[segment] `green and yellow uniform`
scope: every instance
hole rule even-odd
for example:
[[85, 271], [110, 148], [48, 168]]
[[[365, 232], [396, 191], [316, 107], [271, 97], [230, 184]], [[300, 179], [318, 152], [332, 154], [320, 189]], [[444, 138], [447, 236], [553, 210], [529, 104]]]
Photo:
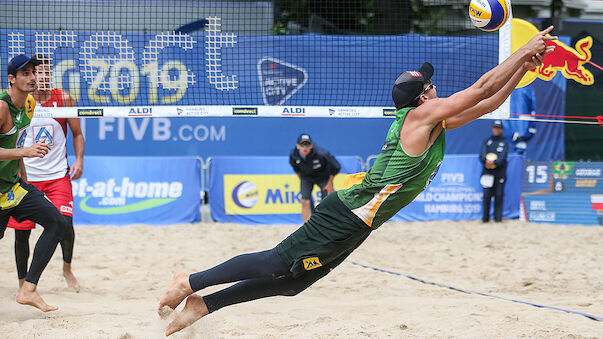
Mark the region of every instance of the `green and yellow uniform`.
[[[14, 126], [7, 134], [0, 134], [0, 148], [13, 149], [19, 147], [18, 143], [21, 136], [21, 131], [25, 129], [30, 123], [33, 116], [35, 106], [35, 102], [32, 96], [28, 95], [25, 106], [20, 109], [15, 106], [7, 92], [3, 92], [0, 96], [0, 100], [4, 101], [7, 103]], [[3, 210], [19, 202], [14, 200], [22, 195], [18, 193], [20, 191], [18, 182], [19, 160], [8, 160], [4, 161], [0, 161], [0, 203]]]
[[414, 156], [409, 155], [403, 150], [400, 140], [400, 132], [406, 115], [411, 108], [404, 108], [396, 113], [396, 119], [392, 124], [388, 132], [385, 143], [379, 156], [360, 184], [338, 192], [338, 196], [349, 209], [369, 226], [375, 229], [391, 218], [400, 210], [414, 200], [429, 184], [436, 174], [443, 159], [445, 148], [445, 134], [443, 130], [433, 144], [421, 154]]
[[291, 264], [293, 276], [298, 276], [304, 272], [321, 267], [333, 268], [341, 262], [368, 237], [371, 231], [379, 227], [416, 198], [429, 184], [435, 176], [443, 159], [445, 148], [445, 131], [443, 130], [432, 145], [421, 154], [414, 156], [409, 155], [403, 150], [400, 140], [400, 133], [406, 115], [412, 108], [400, 109], [388, 131], [385, 144], [373, 167], [368, 171], [361, 183], [331, 195], [322, 201], [309, 221], [277, 246], [277, 251], [284, 261]]

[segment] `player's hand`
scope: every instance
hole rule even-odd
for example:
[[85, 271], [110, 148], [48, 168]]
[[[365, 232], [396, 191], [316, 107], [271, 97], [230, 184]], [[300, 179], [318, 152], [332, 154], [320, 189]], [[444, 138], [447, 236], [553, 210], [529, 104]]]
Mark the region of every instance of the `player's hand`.
[[538, 67], [542, 64], [543, 60], [543, 56], [539, 53], [538, 53], [533, 56], [532, 56], [530, 60], [526, 61], [524, 64], [524, 68], [527, 70], [532, 70]]
[[[547, 46], [546, 42], [549, 41], [556, 40], [558, 37], [554, 36], [547, 35], [552, 31], [554, 27], [550, 26], [542, 31], [536, 34], [529, 42], [523, 46], [528, 49], [529, 55], [533, 56], [539, 53], [543, 56], [547, 54], [554, 50], [554, 46]], [[548, 53], [545, 52], [550, 49]]]
[[38, 141], [33, 145], [27, 148], [23, 149], [23, 153], [24, 157], [31, 158], [36, 157], [43, 158], [49, 151], [50, 150], [50, 146], [44, 143], [44, 141]]
[[81, 160], [76, 160], [71, 166], [69, 172], [69, 176], [70, 176], [72, 180], [76, 180], [80, 178], [82, 176], [83, 172], [83, 161]]

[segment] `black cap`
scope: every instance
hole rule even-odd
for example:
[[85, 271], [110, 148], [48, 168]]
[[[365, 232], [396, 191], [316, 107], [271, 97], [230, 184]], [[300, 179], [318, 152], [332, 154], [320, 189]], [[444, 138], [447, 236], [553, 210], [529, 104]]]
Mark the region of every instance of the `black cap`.
[[14, 57], [8, 62], [7, 67], [7, 73], [9, 74], [16, 75], [17, 71], [23, 68], [28, 64], [30, 63], [35, 66], [39, 65], [40, 61], [35, 58], [30, 58], [23, 54], [21, 54]]
[[434, 68], [429, 62], [425, 62], [418, 71], [407, 71], [401, 74], [396, 80], [392, 90], [392, 96], [396, 109], [407, 107], [416, 99], [423, 90], [423, 85], [429, 82], [434, 72]]
[[492, 127], [498, 127], [503, 128], [503, 125], [502, 120], [494, 120], [493, 125], [492, 123]]
[[304, 142], [307, 142], [312, 143], [312, 140], [309, 134], [303, 133], [298, 136], [297, 143], [300, 144]]

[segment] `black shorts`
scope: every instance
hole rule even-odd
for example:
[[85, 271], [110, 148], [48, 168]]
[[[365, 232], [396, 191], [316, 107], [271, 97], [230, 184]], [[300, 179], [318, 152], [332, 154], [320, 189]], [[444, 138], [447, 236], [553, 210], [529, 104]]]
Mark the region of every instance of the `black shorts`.
[[307, 271], [324, 266], [332, 269], [339, 264], [368, 237], [372, 229], [363, 222], [342, 203], [337, 194], [330, 194], [319, 204], [309, 220], [297, 230], [281, 242], [276, 248], [279, 254], [290, 267], [294, 278]]
[[50, 217], [61, 217], [59, 210], [53, 205], [43, 192], [39, 190], [34, 186], [19, 179], [19, 181], [6, 193], [0, 195], [0, 239], [3, 237], [10, 215], [18, 222], [25, 220], [31, 220], [37, 223], [42, 223], [38, 221], [46, 220]]
[[327, 192], [324, 188], [328, 182], [328, 177], [315, 179], [303, 176], [300, 176], [300, 184], [301, 200], [311, 200], [311, 195], [314, 185], [318, 185], [321, 190], [321, 198], [323, 199], [327, 196]]

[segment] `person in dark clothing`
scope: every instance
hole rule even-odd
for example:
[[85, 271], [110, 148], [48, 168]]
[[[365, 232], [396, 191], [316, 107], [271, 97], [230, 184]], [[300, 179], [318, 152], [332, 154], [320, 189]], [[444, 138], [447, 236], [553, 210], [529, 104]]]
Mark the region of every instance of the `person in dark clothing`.
[[339, 172], [341, 167], [338, 161], [325, 149], [313, 144], [312, 140], [309, 134], [303, 133], [298, 137], [296, 147], [290, 152], [289, 161], [293, 169], [300, 179], [300, 185], [303, 221], [306, 222], [312, 214], [311, 195], [314, 185], [318, 185], [321, 190], [321, 196], [323, 199], [329, 194], [334, 192], [333, 183], [334, 176]]
[[503, 135], [503, 126], [501, 120], [495, 120], [492, 126], [492, 135], [483, 142], [480, 153], [480, 160], [484, 167], [480, 181], [481, 184], [484, 189], [483, 200], [483, 212], [482, 221], [485, 223], [489, 221], [491, 200], [494, 196], [494, 219], [496, 223], [502, 221], [504, 187], [506, 179], [507, 156], [509, 148], [508, 142]]

